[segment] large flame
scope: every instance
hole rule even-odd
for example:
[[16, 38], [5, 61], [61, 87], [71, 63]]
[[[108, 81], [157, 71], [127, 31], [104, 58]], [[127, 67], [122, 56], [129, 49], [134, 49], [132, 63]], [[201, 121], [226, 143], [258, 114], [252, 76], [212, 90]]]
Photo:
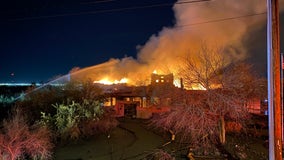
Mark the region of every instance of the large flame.
[[111, 80], [108, 78], [104, 78], [98, 81], [94, 81], [93, 83], [98, 83], [107, 85], [118, 84], [125, 84], [129, 81], [128, 80], [127, 78], [123, 78], [119, 80]]
[[[180, 4], [176, 3], [173, 7], [176, 24], [172, 27], [165, 27], [157, 34], [153, 34], [145, 44], [137, 46], [138, 51], [137, 58], [127, 57], [120, 59], [116, 59], [112, 58], [107, 62], [94, 66], [82, 69], [73, 73], [71, 77], [90, 78], [96, 83], [112, 84], [121, 83], [126, 83], [132, 85], [146, 85], [150, 83], [150, 77], [154, 70], [159, 74], [166, 74], [173, 73], [175, 78], [174, 83], [177, 86], [181, 86], [179, 79], [180, 79], [179, 68], [181, 64], [179, 60], [181, 57], [185, 57], [189, 55], [193, 56], [200, 47], [200, 41], [206, 41], [209, 45], [215, 44], [223, 46], [230, 57], [235, 60], [243, 59], [247, 56], [246, 49], [243, 44], [243, 38], [248, 35], [249, 28], [253, 28], [259, 26], [265, 26], [266, 15], [262, 15], [246, 17], [213, 22], [214, 20], [223, 19], [231, 17], [238, 17], [244, 15], [251, 15], [261, 13], [266, 11], [266, 2], [257, 0], [220, 0], [216, 1], [211, 1], [189, 4]], [[199, 85], [193, 87], [193, 89], [205, 89]], [[181, 0], [177, 2], [183, 2]]]

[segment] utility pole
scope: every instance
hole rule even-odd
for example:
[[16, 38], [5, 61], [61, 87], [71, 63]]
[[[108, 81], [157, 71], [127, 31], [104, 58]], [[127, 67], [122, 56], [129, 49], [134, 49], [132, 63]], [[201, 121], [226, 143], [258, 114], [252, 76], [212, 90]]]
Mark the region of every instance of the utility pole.
[[282, 123], [281, 106], [281, 97], [280, 92], [281, 94], [280, 71], [280, 42], [279, 19], [279, 0], [267, 0], [267, 62], [268, 84], [268, 96], [269, 128], [269, 160], [282, 160], [282, 126], [281, 121]]

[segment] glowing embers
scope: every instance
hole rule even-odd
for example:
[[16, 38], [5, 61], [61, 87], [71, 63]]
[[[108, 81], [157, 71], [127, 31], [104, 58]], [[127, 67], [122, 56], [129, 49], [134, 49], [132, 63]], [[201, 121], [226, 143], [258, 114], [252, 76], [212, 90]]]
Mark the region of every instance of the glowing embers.
[[128, 82], [128, 79], [127, 78], [123, 78], [119, 80], [111, 80], [108, 78], [104, 78], [98, 81], [94, 81], [93, 83], [98, 83], [107, 85], [118, 84], [124, 84]]

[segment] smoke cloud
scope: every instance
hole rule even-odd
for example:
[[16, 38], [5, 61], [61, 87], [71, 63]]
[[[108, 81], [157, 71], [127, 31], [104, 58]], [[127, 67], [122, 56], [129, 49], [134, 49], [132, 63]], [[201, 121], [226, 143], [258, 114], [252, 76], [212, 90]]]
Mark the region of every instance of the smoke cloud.
[[[170, 72], [175, 74], [176, 69], [179, 62], [178, 59], [181, 57], [185, 57], [189, 54], [194, 54], [194, 51], [199, 48], [203, 41], [210, 45], [221, 46], [225, 48], [225, 49], [232, 58], [237, 60], [246, 58], [248, 54], [243, 41], [243, 37], [250, 35], [251, 28], [258, 28], [266, 25], [266, 0], [214, 0], [205, 2], [193, 3], [184, 3], [180, 0], [173, 7], [176, 24], [171, 27], [165, 27], [157, 34], [152, 35], [149, 39], [143, 46], [139, 45], [136, 47], [138, 48], [137, 59], [131, 57], [127, 57], [122, 59], [111, 59], [106, 63], [83, 69], [77, 72], [78, 77], [86, 77], [96, 80], [106, 77], [113, 80], [116, 79], [120, 79], [125, 77], [129, 79], [131, 84], [138, 84], [141, 82], [148, 82], [150, 74], [156, 69], [159, 73], [166, 74]], [[84, 71], [92, 71], [82, 76]], [[282, 4], [284, 0], [280, 0]]]
[[180, 0], [173, 8], [175, 13], [176, 25], [172, 28], [165, 28], [157, 35], [153, 35], [138, 54], [138, 60], [144, 62], [151, 64], [154, 62], [160, 62], [155, 64], [171, 63], [173, 59], [184, 56], [189, 53], [189, 50], [195, 50], [199, 48], [202, 41], [206, 41], [207, 44], [214, 44], [222, 46], [229, 50], [233, 57], [237, 59], [244, 59], [247, 55], [242, 43], [242, 37], [247, 34], [248, 28], [265, 24], [266, 16], [265, 14], [245, 17], [240, 17], [242, 16], [258, 14], [266, 12], [266, 3], [259, 3], [262, 1], [256, 0], [237, 0], [239, 1], [231, 0], [214, 0], [216, 1], [203, 2], [191, 4], [179, 4]]

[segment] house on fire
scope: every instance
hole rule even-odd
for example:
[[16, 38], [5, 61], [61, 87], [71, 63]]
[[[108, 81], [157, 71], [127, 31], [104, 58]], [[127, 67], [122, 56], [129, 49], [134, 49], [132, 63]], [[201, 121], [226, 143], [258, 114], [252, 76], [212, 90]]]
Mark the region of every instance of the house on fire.
[[151, 76], [151, 84], [147, 86], [129, 86], [125, 84], [121, 84], [105, 85], [102, 87], [107, 98], [107, 100], [104, 104], [104, 106], [109, 107], [113, 107], [116, 111], [118, 117], [123, 117], [121, 116], [136, 118], [150, 118], [153, 113], [169, 111], [169, 105], [171, 105], [172, 99], [168, 96], [175, 90], [180, 90], [180, 88], [175, 87], [173, 84], [174, 79], [173, 74], [163, 75], [153, 74]]
[[[121, 84], [105, 85], [102, 87], [107, 98], [107, 100], [104, 104], [104, 106], [114, 108], [118, 117], [126, 117], [147, 119], [151, 117], [153, 114], [158, 113], [170, 111], [170, 106], [175, 106], [184, 105], [187, 103], [186, 101], [194, 102], [196, 98], [201, 96], [207, 91], [201, 90], [186, 90], [182, 87], [176, 87], [174, 84], [174, 78], [173, 74], [162, 75], [158, 74], [152, 73], [151, 78], [151, 84], [147, 86], [128, 86], [125, 84]], [[260, 114], [262, 113], [261, 108], [261, 104], [259, 100], [255, 99], [247, 105], [249, 110], [253, 113]], [[191, 95], [192, 99], [185, 98], [186, 95]], [[182, 79], [181, 82], [182, 85]]]

